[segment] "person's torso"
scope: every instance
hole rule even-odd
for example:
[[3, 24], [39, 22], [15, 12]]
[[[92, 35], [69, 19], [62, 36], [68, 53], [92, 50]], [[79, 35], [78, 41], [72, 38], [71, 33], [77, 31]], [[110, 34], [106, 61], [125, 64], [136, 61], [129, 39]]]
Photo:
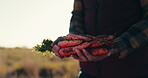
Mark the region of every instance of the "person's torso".
[[[85, 20], [84, 26], [85, 24], [85, 30], [86, 34], [92, 35], [107, 34], [112, 34], [116, 33], [117, 35], [118, 36], [129, 29], [132, 25], [139, 21], [142, 17], [142, 9], [139, 0], [99, 0], [99, 2], [96, 0], [83, 0], [84, 2]], [[140, 65], [140, 63], [145, 63], [146, 58], [148, 61], [148, 58], [145, 57], [141, 58], [144, 54], [148, 56], [148, 53], [146, 53], [147, 48], [143, 48], [143, 50], [141, 54], [139, 50], [139, 55], [138, 53], [134, 55], [134, 53], [132, 56], [122, 60], [117, 59], [117, 57], [115, 56], [113, 56], [103, 61], [99, 62], [80, 62], [80, 66], [83, 71], [90, 74], [91, 75], [95, 76], [99, 76], [100, 74], [104, 77], [102, 78], [122, 78], [118, 76], [123, 75], [125, 74], [124, 78], [128, 76], [129, 74], [129, 77], [134, 77], [134, 75], [132, 74], [142, 75], [144, 71], [142, 72], [146, 66], [144, 65]], [[137, 61], [135, 60], [139, 60], [140, 61], [135, 62]], [[136, 65], [134, 66], [132, 68], [132, 65]], [[138, 69], [134, 68], [137, 67]], [[148, 71], [148, 69], [145, 70]], [[130, 68], [128, 68], [129, 66]], [[129, 69], [129, 71], [127, 70]], [[119, 75], [116, 75], [117, 74]]]
[[107, 0], [84, 0], [85, 22], [84, 21], [85, 28], [85, 32], [88, 34], [96, 35], [101, 34], [112, 34], [117, 33], [115, 34], [119, 35], [124, 32], [132, 25], [139, 21], [142, 17], [142, 9], [139, 0]]

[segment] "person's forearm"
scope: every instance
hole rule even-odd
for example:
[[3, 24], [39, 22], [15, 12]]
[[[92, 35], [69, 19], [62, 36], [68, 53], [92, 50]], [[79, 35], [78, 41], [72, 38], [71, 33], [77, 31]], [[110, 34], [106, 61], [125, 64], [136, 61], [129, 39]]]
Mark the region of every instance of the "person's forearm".
[[84, 34], [84, 26], [83, 28], [84, 24], [84, 10], [83, 12], [84, 8], [83, 10], [82, 0], [75, 0], [74, 3], [74, 8], [72, 12], [72, 16], [70, 22], [69, 34], [70, 33], [77, 34]]
[[145, 8], [145, 9], [147, 8], [147, 11], [144, 12], [145, 13], [143, 19], [142, 19], [137, 23], [131, 27], [128, 31], [122, 34], [122, 35], [115, 39], [115, 42], [114, 42], [118, 49], [119, 49], [120, 55], [122, 58], [126, 57], [127, 55], [133, 53], [134, 51], [135, 50], [139, 48], [145, 46], [143, 45], [148, 45], [148, 16], [147, 12], [148, 12], [148, 7]]
[[145, 46], [143, 45], [148, 45], [148, 1], [146, 0], [141, 0], [141, 1], [143, 8], [143, 18], [138, 22], [132, 26], [131, 27], [128, 31], [122, 34], [122, 35], [115, 39], [115, 42], [114, 42], [117, 47], [119, 50], [120, 57], [124, 58], [125, 57], [130, 54], [134, 52], [134, 50], [138, 49], [139, 48]]
[[83, 17], [81, 16], [74, 15], [71, 17], [70, 24], [69, 33], [78, 34], [84, 34], [84, 29], [83, 28], [84, 24], [83, 21]]

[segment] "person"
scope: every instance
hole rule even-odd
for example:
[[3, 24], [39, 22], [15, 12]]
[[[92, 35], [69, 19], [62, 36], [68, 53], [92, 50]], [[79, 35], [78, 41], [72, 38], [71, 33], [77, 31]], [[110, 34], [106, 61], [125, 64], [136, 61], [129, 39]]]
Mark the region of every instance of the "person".
[[[107, 35], [116, 34], [116, 38], [114, 39], [113, 44], [116, 45], [116, 48], [111, 50], [107, 55], [95, 56], [91, 55], [88, 51], [84, 49], [82, 50], [77, 50], [76, 54], [77, 53], [78, 57], [74, 56], [72, 57], [80, 61], [80, 69], [79, 78], [148, 78], [148, 0], [97, 0], [74, 0], [74, 6], [70, 23], [69, 33], [78, 34], [86, 34], [96, 36], [96, 35], [107, 34]], [[53, 51], [56, 55], [60, 57], [58, 53], [60, 47], [55, 44], [59, 41], [63, 39], [59, 38], [52, 44], [53, 48]]]

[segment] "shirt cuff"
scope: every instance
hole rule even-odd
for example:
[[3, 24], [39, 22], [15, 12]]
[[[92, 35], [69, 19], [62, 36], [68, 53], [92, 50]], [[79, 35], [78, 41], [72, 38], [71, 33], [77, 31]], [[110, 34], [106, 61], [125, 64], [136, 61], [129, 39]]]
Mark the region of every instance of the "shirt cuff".
[[118, 50], [118, 54], [119, 54], [118, 58], [121, 59], [129, 55], [133, 50], [133, 49], [128, 39], [123, 37], [128, 34], [124, 33], [123, 35], [115, 39], [113, 43]]

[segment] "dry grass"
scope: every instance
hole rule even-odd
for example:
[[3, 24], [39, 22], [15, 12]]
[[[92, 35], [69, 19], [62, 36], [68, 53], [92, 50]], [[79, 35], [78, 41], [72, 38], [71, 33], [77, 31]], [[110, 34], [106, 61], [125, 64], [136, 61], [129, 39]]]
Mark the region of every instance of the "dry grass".
[[76, 78], [78, 73], [79, 68], [78, 65], [78, 61], [71, 59], [73, 58], [60, 59], [55, 56], [52, 57], [54, 58], [47, 58], [43, 57], [40, 53], [32, 52], [31, 53], [31, 49], [23, 48], [0, 48], [0, 78]]

